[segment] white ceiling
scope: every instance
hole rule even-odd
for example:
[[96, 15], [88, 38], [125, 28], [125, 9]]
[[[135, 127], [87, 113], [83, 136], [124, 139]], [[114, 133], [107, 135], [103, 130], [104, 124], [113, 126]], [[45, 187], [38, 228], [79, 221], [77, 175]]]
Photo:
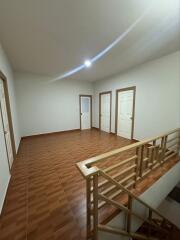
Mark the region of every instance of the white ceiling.
[[151, 8], [149, 12], [137, 26], [119, 43], [102, 58], [98, 61], [90, 68], [81, 71], [70, 78], [94, 81], [115, 74], [145, 62], [170, 53], [180, 49], [180, 29], [179, 0], [111, 0], [7, 0], [0, 0], [0, 40], [12, 64], [14, 70], [34, 73], [46, 75], [54, 77], [62, 74], [83, 63], [85, 59], [93, 57], [106, 47], [128, 28], [146, 9]]

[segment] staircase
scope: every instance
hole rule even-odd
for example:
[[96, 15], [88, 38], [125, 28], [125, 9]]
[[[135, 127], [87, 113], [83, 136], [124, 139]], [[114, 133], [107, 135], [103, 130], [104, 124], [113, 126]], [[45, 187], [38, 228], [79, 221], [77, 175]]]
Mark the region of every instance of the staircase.
[[[167, 234], [164, 232], [159, 231], [159, 229], [157, 228], [151, 227], [151, 231], [150, 235], [155, 239], [165, 240], [163, 239], [179, 240], [180, 238], [180, 231], [176, 228], [174, 228], [174, 225], [170, 224], [167, 223], [161, 220], [154, 218], [156, 219], [152, 219], [152, 222], [157, 225], [161, 227], [166, 231], [169, 233]], [[146, 236], [148, 236], [149, 232], [149, 229], [150, 227], [145, 221], [138, 230], [137, 233]], [[137, 238], [132, 238], [135, 239]]]
[[[87, 213], [87, 239], [99, 240], [99, 232], [105, 232], [120, 236], [120, 239], [140, 239], [148, 240], [169, 239], [176, 240], [180, 239], [179, 235], [180, 233], [178, 228], [155, 209], [153, 208], [135, 194], [137, 189], [138, 184], [148, 177], [156, 168], [163, 168], [163, 165], [174, 159], [175, 163], [179, 163], [180, 129], [175, 129], [175, 130], [153, 138], [126, 146], [84, 161], [77, 163], [77, 166], [86, 181]], [[120, 216], [117, 228], [116, 227], [105, 224], [111, 219], [118, 214], [122, 215]]]

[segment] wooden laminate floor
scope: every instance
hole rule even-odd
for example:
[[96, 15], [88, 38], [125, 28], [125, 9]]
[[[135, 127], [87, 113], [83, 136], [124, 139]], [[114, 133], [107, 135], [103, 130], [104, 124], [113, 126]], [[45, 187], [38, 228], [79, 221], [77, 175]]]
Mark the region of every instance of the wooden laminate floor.
[[[92, 130], [71, 132], [47, 135], [36, 137], [25, 138], [21, 142], [17, 158], [13, 165], [12, 175], [8, 190], [6, 199], [0, 219], [0, 240], [58, 240], [81, 240], [85, 239], [86, 214], [85, 199], [85, 182], [76, 167], [75, 163], [108, 151], [130, 144], [131, 141], [111, 134], [101, 133], [94, 129]], [[139, 185], [138, 191], [140, 192], [140, 188], [145, 190], [145, 185]]]
[[107, 151], [130, 144], [131, 141], [110, 134], [100, 133], [96, 130], [87, 131], [79, 131], [26, 138], [22, 140], [20, 146], [17, 158], [13, 165], [12, 174], [5, 203], [0, 221], [0, 240], [33, 240], [48, 240], [61, 239], [65, 240], [78, 239], [85, 239], [86, 211], [85, 204], [85, 182], [74, 164], [77, 162]]

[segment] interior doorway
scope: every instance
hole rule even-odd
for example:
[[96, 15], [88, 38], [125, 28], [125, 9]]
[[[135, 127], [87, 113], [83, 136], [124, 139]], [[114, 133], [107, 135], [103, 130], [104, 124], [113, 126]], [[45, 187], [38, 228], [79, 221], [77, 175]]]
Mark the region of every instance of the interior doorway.
[[121, 89], [118, 89], [116, 92], [116, 125], [115, 123], [116, 129], [116, 134], [119, 136], [129, 139], [133, 139], [134, 127], [135, 107], [135, 99], [136, 87], [134, 86], [132, 87], [125, 88]]
[[111, 132], [111, 110], [112, 96], [112, 92], [110, 91], [106, 91], [108, 92], [103, 92], [99, 94], [99, 129], [102, 131], [109, 132], [107, 133]]
[[9, 169], [11, 169], [16, 152], [15, 150], [15, 146], [13, 130], [12, 123], [10, 107], [8, 91], [7, 85], [7, 81], [4, 75], [0, 72], [0, 115], [2, 124], [3, 134], [1, 130], [1, 132], [4, 136], [5, 137], [1, 136], [1, 140], [4, 138], [6, 148], [7, 156], [8, 161]]
[[2, 208], [6, 193], [10, 177], [10, 172], [8, 158], [6, 146], [4, 131], [3, 124], [2, 115], [0, 111], [0, 213], [1, 213]]
[[81, 95], [79, 96], [80, 102], [80, 129], [83, 130], [92, 128], [92, 96], [90, 95]]

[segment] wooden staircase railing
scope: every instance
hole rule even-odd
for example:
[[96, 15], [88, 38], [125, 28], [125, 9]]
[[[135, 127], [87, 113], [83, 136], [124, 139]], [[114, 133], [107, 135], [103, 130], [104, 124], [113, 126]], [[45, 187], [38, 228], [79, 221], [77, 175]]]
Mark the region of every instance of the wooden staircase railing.
[[[77, 163], [77, 166], [83, 176], [86, 180], [87, 215], [87, 239], [91, 239], [98, 240], [98, 231], [104, 231], [112, 233], [131, 237], [133, 239], [161, 239], [153, 237], [151, 233], [156, 231], [160, 232], [164, 239], [171, 234], [171, 229], [177, 228], [154, 209], [134, 195], [128, 188], [136, 188], [137, 183], [155, 169], [163, 164], [168, 160], [179, 155], [180, 143], [180, 128], [174, 130], [153, 138], [126, 146]], [[103, 211], [109, 210], [109, 206], [114, 207], [126, 213], [127, 216], [124, 229], [110, 227], [102, 224]], [[131, 232], [132, 218], [135, 217], [148, 224], [147, 234], [145, 235]], [[148, 209], [148, 216], [143, 217], [134, 212], [132, 206], [134, 201], [137, 201]], [[160, 219], [160, 223], [155, 221], [153, 217], [154, 213]]]
[[[123, 192], [127, 194], [128, 198], [128, 199], [127, 207], [116, 201], [112, 200], [100, 193], [98, 193], [98, 199], [101, 199], [107, 203], [113, 205], [123, 211], [127, 213], [127, 217], [125, 230], [113, 228], [106, 225], [98, 224], [98, 230], [117, 234], [131, 237], [134, 239], [145, 239], [143, 240], [152, 239], [159, 239], [157, 238], [151, 237], [151, 230], [153, 229], [159, 233], [163, 240], [164, 239], [171, 239], [172, 230], [177, 227], [176, 226], [149, 205], [143, 201], [124, 187], [101, 170], [99, 172], [99, 176], [103, 176], [105, 178], [110, 182], [113, 184]], [[132, 218], [133, 216], [137, 218], [142, 221], [142, 223], [146, 222], [147, 224], [147, 236], [142, 234], [134, 233], [131, 230]], [[133, 201], [136, 201], [143, 205], [143, 206], [147, 208], [147, 216], [143, 217], [139, 214], [134, 211], [132, 205], [133, 205]], [[155, 217], [157, 218], [153, 218], [153, 215], [157, 216]]]

